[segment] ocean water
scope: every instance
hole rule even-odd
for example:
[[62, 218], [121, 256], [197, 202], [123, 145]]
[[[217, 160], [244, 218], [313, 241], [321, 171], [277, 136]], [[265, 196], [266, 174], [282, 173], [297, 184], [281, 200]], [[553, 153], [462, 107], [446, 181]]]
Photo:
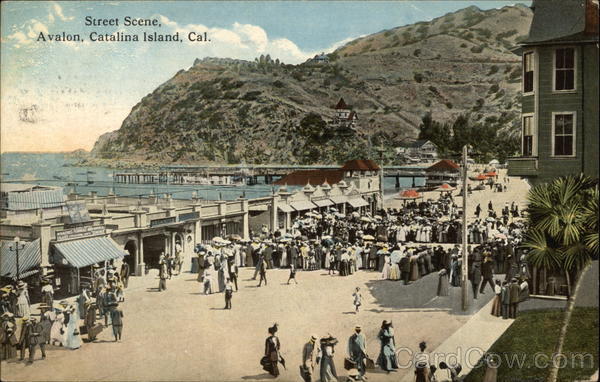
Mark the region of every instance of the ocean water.
[[[76, 160], [59, 153], [2, 153], [0, 157], [1, 178], [3, 182], [37, 184], [43, 185], [62, 186], [66, 193], [74, 191], [80, 194], [88, 194], [94, 190], [100, 196], [106, 196], [112, 188], [116, 195], [127, 196], [146, 196], [152, 194], [159, 194], [172, 193], [174, 199], [191, 199], [193, 192], [207, 200], [232, 200], [240, 197], [253, 198], [270, 195], [277, 187], [270, 184], [264, 184], [264, 178], [258, 177], [259, 184], [238, 186], [188, 185], [145, 184], [125, 184], [113, 182], [113, 173], [118, 170], [101, 167], [76, 167], [72, 165]], [[396, 192], [394, 178], [384, 178], [384, 190], [386, 194]], [[412, 186], [412, 178], [400, 178], [400, 188], [407, 188]], [[415, 186], [421, 186], [425, 184], [425, 178], [415, 178]], [[301, 187], [288, 187], [291, 191]]]

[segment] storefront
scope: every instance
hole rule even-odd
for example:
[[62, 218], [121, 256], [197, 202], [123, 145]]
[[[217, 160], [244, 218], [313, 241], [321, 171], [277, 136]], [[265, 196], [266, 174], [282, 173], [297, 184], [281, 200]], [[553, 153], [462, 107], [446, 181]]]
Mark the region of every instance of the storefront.
[[129, 253], [123, 249], [121, 249], [115, 241], [108, 237], [104, 236], [100, 236], [52, 243], [51, 254], [50, 258], [55, 267], [55, 285], [60, 288], [63, 293], [70, 295], [78, 294], [80, 290], [80, 286], [82, 282], [93, 282], [93, 271], [92, 266], [97, 263], [101, 268], [106, 266], [116, 259], [121, 259]]

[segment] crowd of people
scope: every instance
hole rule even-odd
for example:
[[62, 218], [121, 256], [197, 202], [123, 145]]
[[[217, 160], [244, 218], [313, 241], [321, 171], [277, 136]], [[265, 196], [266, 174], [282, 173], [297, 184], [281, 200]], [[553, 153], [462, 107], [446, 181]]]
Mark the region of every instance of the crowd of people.
[[26, 282], [20, 281], [0, 289], [0, 343], [1, 347], [0, 358], [8, 361], [17, 358], [22, 362], [28, 350], [28, 363], [34, 363], [36, 350], [40, 348], [42, 360], [46, 358], [46, 347], [60, 347], [73, 350], [79, 349], [83, 343], [82, 336], [87, 335], [87, 342], [93, 342], [104, 328], [112, 326], [114, 341], [121, 341], [123, 326], [123, 312], [120, 306], [124, 301], [124, 290], [129, 275], [125, 264], [119, 272], [114, 265], [107, 264], [104, 268], [97, 264], [93, 268], [92, 283], [84, 282], [80, 284], [80, 294], [74, 299], [66, 299], [56, 302], [54, 298], [54, 291], [51, 278], [43, 277], [41, 281], [41, 303], [37, 304], [38, 313], [33, 312]]
[[[286, 233], [277, 232], [257, 235], [250, 240], [226, 240], [218, 236], [210, 244], [198, 245], [196, 249], [199, 267], [198, 279], [205, 294], [225, 292], [237, 287], [237, 279], [240, 267], [254, 267], [253, 281], [260, 277], [258, 286], [268, 285], [268, 269], [285, 268], [290, 270], [289, 280], [298, 283], [297, 271], [327, 270], [329, 275], [349, 276], [360, 270], [379, 272], [384, 280], [400, 281], [406, 285], [434, 272], [439, 272], [440, 279], [439, 296], [447, 295], [449, 287], [461, 287], [462, 278], [461, 234], [461, 213], [451, 195], [442, 195], [439, 199], [408, 203], [403, 208], [383, 210], [376, 216], [361, 215], [356, 212], [346, 215], [332, 208], [325, 212], [311, 212], [295, 219], [292, 229]], [[523, 220], [519, 219], [518, 207], [505, 205], [497, 215], [490, 200], [488, 207], [488, 217], [471, 219], [468, 228], [469, 278], [481, 291], [474, 289], [474, 299], [480, 294], [488, 281], [493, 288], [493, 274], [505, 274], [509, 281], [515, 276], [526, 282], [528, 267], [523, 250], [519, 247], [525, 227]], [[226, 294], [226, 306], [231, 306], [231, 292]]]

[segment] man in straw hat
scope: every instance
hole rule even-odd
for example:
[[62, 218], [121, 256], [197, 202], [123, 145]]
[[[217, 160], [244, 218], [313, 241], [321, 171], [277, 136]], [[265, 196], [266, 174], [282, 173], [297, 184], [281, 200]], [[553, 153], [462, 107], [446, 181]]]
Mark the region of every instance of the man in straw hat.
[[302, 355], [301, 375], [305, 382], [312, 382], [312, 376], [314, 371], [315, 359], [316, 357], [316, 362], [318, 363], [320, 356], [320, 350], [318, 346], [315, 353], [315, 345], [318, 338], [317, 334], [312, 334], [308, 342], [304, 345]]
[[361, 325], [355, 325], [355, 333], [350, 336], [348, 343], [348, 354], [349, 358], [356, 366], [356, 368], [361, 376], [364, 376], [366, 372], [365, 361], [368, 357], [366, 349], [366, 338], [362, 331]]

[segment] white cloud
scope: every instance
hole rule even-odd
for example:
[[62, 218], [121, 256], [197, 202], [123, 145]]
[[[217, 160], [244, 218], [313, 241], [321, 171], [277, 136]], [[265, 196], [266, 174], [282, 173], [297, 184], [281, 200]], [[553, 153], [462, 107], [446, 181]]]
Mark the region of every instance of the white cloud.
[[[305, 51], [301, 49], [292, 41], [285, 38], [271, 39], [263, 28], [258, 25], [235, 23], [229, 28], [212, 28], [199, 24], [193, 24], [181, 25], [163, 15], [157, 15], [162, 25], [172, 33], [179, 32], [181, 38], [196, 49], [200, 49], [204, 56], [209, 56], [250, 60], [263, 54], [269, 54], [273, 59], [277, 58], [286, 63], [295, 64], [300, 63], [320, 52], [330, 52], [353, 39], [347, 39], [336, 43], [328, 48], [317, 51]], [[200, 45], [196, 42], [187, 42], [187, 36], [191, 31], [200, 34], [206, 32], [211, 40], [209, 44]]]
[[54, 12], [62, 21], [72, 21], [74, 18], [74, 16], [70, 16], [68, 17], [64, 15], [62, 8], [58, 3], [54, 3], [52, 4]]

